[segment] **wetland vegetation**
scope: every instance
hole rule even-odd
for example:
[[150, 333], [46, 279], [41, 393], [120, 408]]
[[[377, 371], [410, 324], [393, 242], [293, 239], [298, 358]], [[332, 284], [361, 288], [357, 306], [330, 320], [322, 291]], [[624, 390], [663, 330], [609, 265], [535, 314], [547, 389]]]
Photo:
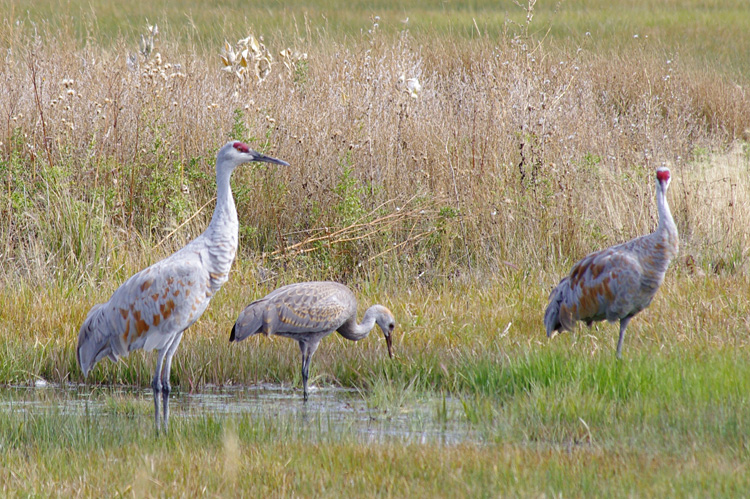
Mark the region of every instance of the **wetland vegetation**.
[[[748, 488], [750, 281], [750, 95], [750, 14], [741, 1], [636, 2], [572, 1], [523, 9], [513, 3], [475, 2], [466, 7], [436, 1], [413, 7], [385, 0], [342, 9], [331, 2], [273, 4], [257, 10], [229, 1], [212, 8], [201, 2], [68, 2], [38, 1], [32, 6], [4, 0], [0, 105], [0, 441], [0, 489], [4, 495], [228, 496], [244, 494], [427, 497], [519, 495], [607, 496], [741, 496]], [[155, 438], [148, 387], [155, 355], [136, 352], [119, 364], [99, 363], [84, 384], [73, 350], [80, 325], [93, 304], [106, 300], [123, 279], [184, 245], [207, 226], [213, 204], [215, 150], [232, 137], [292, 164], [286, 169], [238, 168], [232, 181], [240, 219], [240, 250], [229, 280], [179, 346], [172, 372], [175, 412], [169, 434]], [[591, 251], [652, 231], [657, 221], [652, 171], [665, 163], [674, 174], [668, 197], [680, 235], [680, 252], [650, 308], [630, 322], [621, 362], [614, 361], [617, 327], [605, 323], [547, 340], [541, 321], [548, 293], [575, 261]], [[389, 306], [398, 321], [391, 360], [379, 333], [353, 345], [333, 334], [316, 353], [308, 415], [301, 402], [298, 347], [285, 339], [255, 338], [230, 346], [228, 333], [242, 307], [282, 284], [311, 279], [337, 279], [355, 288], [362, 311], [373, 302]], [[222, 69], [221, 50], [252, 34], [265, 45], [270, 71], [256, 58], [241, 77]], [[286, 411], [248, 394], [235, 411], [190, 406], [191, 398], [270, 385]], [[138, 42], [149, 39], [146, 18], [160, 29], [150, 49]], [[420, 438], [427, 424], [440, 435], [460, 433], [460, 438]], [[355, 430], [365, 414], [377, 435]]]

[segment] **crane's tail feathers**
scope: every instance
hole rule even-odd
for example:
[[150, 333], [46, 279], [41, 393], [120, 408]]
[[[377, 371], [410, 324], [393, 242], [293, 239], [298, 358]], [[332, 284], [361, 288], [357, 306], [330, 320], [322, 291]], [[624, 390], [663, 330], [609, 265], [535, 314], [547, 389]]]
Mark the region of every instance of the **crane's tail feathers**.
[[98, 361], [107, 356], [113, 361], [117, 361], [119, 356], [112, 348], [109, 335], [109, 328], [106, 322], [106, 318], [103, 313], [104, 304], [96, 304], [89, 312], [79, 332], [76, 354], [77, 362], [85, 377]]

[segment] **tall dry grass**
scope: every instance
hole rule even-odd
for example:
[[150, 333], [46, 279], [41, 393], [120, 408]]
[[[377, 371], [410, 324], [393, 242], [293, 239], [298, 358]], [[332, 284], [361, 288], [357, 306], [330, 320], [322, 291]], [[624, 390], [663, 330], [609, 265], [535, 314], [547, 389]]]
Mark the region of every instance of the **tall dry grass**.
[[[729, 202], [747, 191], [746, 148], [735, 163], [708, 164], [709, 157], [748, 137], [750, 105], [745, 86], [686, 69], [647, 41], [635, 40], [626, 55], [604, 58], [585, 49], [570, 52], [526, 36], [510, 36], [496, 43], [487, 38], [460, 42], [401, 34], [384, 36], [376, 28], [345, 45], [319, 36], [289, 43], [310, 56], [288, 70], [277, 59], [266, 81], [243, 83], [221, 71], [218, 56], [212, 58], [161, 39], [149, 59], [140, 55], [129, 68], [127, 55], [138, 51], [121, 41], [111, 51], [91, 46], [80, 49], [66, 31], [13, 32], [2, 68], [4, 93], [0, 96], [2, 261], [7, 279], [69, 279], [85, 284], [137, 267], [177, 248], [205, 228], [212, 209], [214, 152], [228, 138], [244, 140], [293, 164], [289, 169], [240, 169], [233, 182], [242, 226], [241, 258], [261, 258], [264, 269], [289, 269], [343, 279], [386, 263], [428, 278], [509, 268], [542, 269], [566, 264], [590, 250], [647, 232], [655, 225], [652, 172], [657, 165], [668, 164], [676, 171], [670, 198], [682, 236], [683, 254], [705, 269], [724, 269], [728, 260], [740, 264], [750, 214], [743, 203]], [[403, 78], [418, 78], [423, 88], [415, 99], [404, 89]]]

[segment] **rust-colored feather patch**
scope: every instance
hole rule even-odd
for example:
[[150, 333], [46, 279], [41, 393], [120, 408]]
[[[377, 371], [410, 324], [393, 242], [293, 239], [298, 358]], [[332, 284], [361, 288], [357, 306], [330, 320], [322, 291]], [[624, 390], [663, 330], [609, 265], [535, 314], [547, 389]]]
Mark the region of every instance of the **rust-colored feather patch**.
[[128, 319], [126, 322], [125, 330], [123, 334], [123, 341], [127, 343], [130, 327], [130, 322]]
[[591, 275], [593, 279], [597, 279], [601, 274], [604, 270], [604, 265], [601, 263], [594, 263], [589, 267], [591, 271]]
[[173, 300], [169, 299], [165, 302], [167, 303], [161, 307], [160, 307], [162, 315], [166, 321], [171, 315], [175, 307], [175, 304]]
[[144, 332], [148, 331], [150, 327], [149, 326], [144, 320], [136, 320], [135, 324], [137, 336], [140, 337]]

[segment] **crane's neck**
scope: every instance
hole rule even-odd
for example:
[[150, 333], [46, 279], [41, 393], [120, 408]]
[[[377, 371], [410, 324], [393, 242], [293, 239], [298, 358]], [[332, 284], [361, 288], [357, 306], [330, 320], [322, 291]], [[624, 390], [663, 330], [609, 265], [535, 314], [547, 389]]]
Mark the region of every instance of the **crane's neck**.
[[677, 254], [679, 245], [677, 229], [666, 199], [666, 183], [657, 184], [656, 194], [659, 223], [656, 231], [642, 239], [641, 254], [641, 261], [644, 271], [642, 287], [648, 288], [655, 292], [661, 283], [670, 262]]
[[234, 247], [236, 248], [239, 227], [237, 213], [230, 183], [231, 171], [217, 168], [216, 180], [217, 186], [217, 197], [215, 209], [210, 223], [206, 231], [206, 236], [210, 239], [222, 242], [228, 238], [234, 241]]
[[351, 321], [348, 321], [341, 326], [337, 331], [345, 338], [354, 341], [358, 341], [367, 337], [369, 333], [375, 325], [378, 314], [377, 306], [371, 306], [365, 313], [361, 323], [356, 324], [354, 317]]
[[674, 243], [676, 251], [677, 237], [677, 229], [666, 198], [666, 184], [657, 185], [656, 197], [659, 220], [657, 231], [665, 234], [670, 241], [670, 243]]
[[210, 276], [210, 288], [215, 293], [227, 281], [231, 267], [234, 261], [238, 245], [238, 231], [239, 227], [236, 209], [231, 190], [230, 182], [231, 170], [217, 168], [217, 199], [215, 209], [210, 224], [201, 237], [202, 242], [197, 243], [204, 247], [203, 263]]

